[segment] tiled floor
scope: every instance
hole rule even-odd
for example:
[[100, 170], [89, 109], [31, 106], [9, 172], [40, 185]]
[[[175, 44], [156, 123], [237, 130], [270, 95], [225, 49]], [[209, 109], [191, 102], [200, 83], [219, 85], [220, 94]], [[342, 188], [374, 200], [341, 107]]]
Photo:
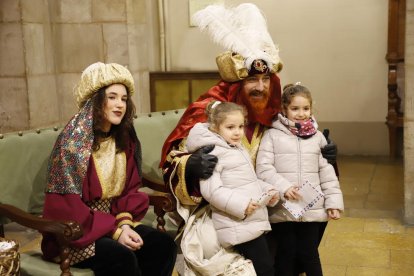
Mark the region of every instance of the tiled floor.
[[404, 177], [402, 160], [391, 160], [386, 157], [339, 157], [338, 160], [340, 174], [339, 179], [344, 196], [345, 206], [345, 215], [351, 217], [380, 218], [393, 218], [400, 219], [402, 214], [404, 189], [403, 180]]
[[361, 157], [342, 157], [338, 159], [341, 187], [344, 194], [345, 206], [345, 212], [343, 218], [338, 221], [330, 221], [319, 249], [325, 276], [369, 276], [414, 275], [414, 228], [402, 225], [401, 218], [403, 203], [403, 160], [391, 160], [387, 158]]
[[340, 221], [330, 222], [324, 236], [319, 249], [324, 272], [325, 276], [369, 276], [414, 275], [414, 229], [405, 227], [398, 220], [390, 218], [383, 219], [373, 218], [362, 218], [344, 217]]
[[[385, 157], [340, 157], [338, 161], [340, 173], [340, 181], [345, 201], [345, 212], [340, 220], [329, 222], [323, 239], [320, 246], [320, 254], [325, 276], [369, 276], [414, 275], [414, 228], [401, 225], [401, 215], [403, 203], [403, 160], [391, 160]], [[38, 247], [40, 240], [36, 234], [29, 230], [21, 230], [8, 227], [6, 231], [6, 236], [21, 241], [21, 252]]]

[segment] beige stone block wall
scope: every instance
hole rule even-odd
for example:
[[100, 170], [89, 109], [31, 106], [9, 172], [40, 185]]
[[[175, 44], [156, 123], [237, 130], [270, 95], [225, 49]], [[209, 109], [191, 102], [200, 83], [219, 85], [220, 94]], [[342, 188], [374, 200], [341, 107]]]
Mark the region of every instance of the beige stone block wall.
[[51, 55], [52, 51], [51, 35], [50, 26], [47, 24], [30, 23], [23, 25], [23, 34], [25, 47], [26, 71], [27, 75], [48, 74], [54, 74], [55, 70], [54, 65], [53, 55]]
[[88, 23], [92, 21], [92, 7], [91, 0], [61, 0], [60, 5], [57, 11], [58, 18], [57, 18], [56, 22], [75, 23]]
[[49, 0], [21, 0], [20, 4], [22, 15], [22, 22], [24, 49], [25, 69], [27, 86], [28, 118], [28, 128], [32, 129], [34, 128], [45, 127], [57, 123], [60, 119], [57, 93], [56, 76], [55, 55], [54, 50], [55, 46], [53, 41], [52, 24], [50, 17], [49, 4]]
[[13, 128], [18, 129], [27, 129], [29, 126], [28, 121], [29, 123], [28, 111], [27, 113], [28, 107], [27, 94], [26, 79], [23, 77], [0, 77], [0, 86], [1, 90], [0, 95], [0, 133], [4, 133], [9, 131]]
[[21, 12], [19, 6], [19, 1], [13, 0], [2, 0], [0, 3], [0, 133], [8, 132], [14, 128], [24, 129], [28, 129], [27, 96], [27, 90], [25, 78], [25, 67], [23, 37], [21, 22]]
[[16, 22], [21, 20], [21, 14], [19, 6], [19, 1], [13, 0], [3, 0], [1, 1], [0, 2], [0, 22]]
[[404, 219], [406, 223], [414, 225], [414, 0], [407, 0], [406, 26], [405, 65], [405, 90], [404, 137], [404, 156], [405, 160], [404, 165], [404, 187], [405, 191], [404, 194], [405, 200], [404, 205]]
[[99, 61], [105, 61], [104, 59], [102, 37], [102, 25], [97, 23], [91, 23], [89, 24], [59, 24], [56, 29], [54, 37], [54, 42], [56, 46], [55, 50], [56, 52], [57, 72], [68, 73], [80, 72], [90, 64]]
[[152, 14], [148, 11], [147, 1], [142, 1], [126, 0], [127, 8], [127, 22], [128, 44], [129, 54], [128, 67], [134, 76], [136, 89], [137, 92], [134, 97], [134, 101], [137, 108], [137, 113], [145, 113], [150, 111], [149, 88], [149, 70], [150, 64], [149, 57], [152, 52], [148, 45], [149, 37], [151, 37], [150, 26], [150, 18], [148, 18], [148, 14]]
[[27, 78], [28, 90], [30, 124], [31, 128], [35, 128], [35, 126], [45, 126], [55, 124], [59, 122], [59, 107], [57, 99], [56, 90], [56, 80], [55, 75], [50, 75], [30, 76]]
[[128, 65], [129, 63], [128, 33], [126, 24], [116, 23], [111, 24], [103, 24], [103, 31], [104, 51], [106, 54], [106, 58], [107, 62], [115, 62], [124, 65]]
[[[50, 126], [56, 124], [64, 124], [78, 111], [73, 95], [73, 89], [80, 77], [81, 71], [94, 62], [114, 62], [127, 66], [135, 78], [138, 93], [134, 95], [138, 113], [150, 111], [148, 79], [149, 55], [148, 38], [153, 21], [147, 19], [153, 7], [153, 3], [148, 7], [149, 0], [0, 0], [0, 83], [5, 84], [0, 87], [0, 133]], [[25, 104], [10, 105], [9, 102]]]
[[65, 122], [70, 119], [78, 110], [75, 98], [73, 92], [74, 88], [80, 77], [80, 73], [65, 73], [61, 74], [58, 74], [57, 79], [57, 90], [60, 119], [62, 117], [61, 124], [67, 123]]
[[133, 75], [135, 82], [136, 92], [133, 97], [133, 100], [137, 110], [137, 113], [146, 113], [150, 111], [150, 100], [149, 93], [143, 93], [143, 91], [149, 91], [149, 73], [147, 72], [142, 72], [138, 73], [133, 73]]
[[23, 53], [24, 50], [23, 45], [23, 40], [22, 29], [21, 24], [17, 23], [2, 23], [0, 26], [0, 76], [3, 77], [11, 77], [9, 76], [17, 77], [17, 76], [21, 77], [25, 75], [25, 63]]
[[23, 22], [38, 23], [48, 22], [48, 0], [20, 0], [21, 4], [21, 8], [22, 18]]
[[[148, 27], [145, 19], [146, 15], [145, 1], [129, 1], [121, 0], [111, 1], [107, 0], [103, 1], [87, 1], [90, 8], [86, 8], [87, 4], [82, 3], [85, 10], [81, 19], [77, 17], [78, 10], [75, 5], [78, 1], [65, 0], [57, 7], [53, 7], [61, 17], [55, 20], [60, 23], [56, 28], [55, 34], [57, 69], [60, 87], [62, 80], [64, 88], [58, 87], [59, 103], [62, 109], [61, 113], [62, 121], [69, 119], [77, 109], [71, 100], [73, 87], [78, 80], [81, 71], [90, 64], [97, 61], [108, 62], [115, 62], [127, 66], [134, 77], [138, 92], [135, 96], [135, 102], [144, 103], [137, 105], [137, 112], [149, 112], [148, 65], [148, 50], [145, 45], [148, 34]], [[68, 24], [68, 22], [77, 22], [80, 24]], [[141, 74], [148, 77], [142, 78]], [[145, 80], [145, 85], [141, 79]]]
[[119, 21], [124, 22], [126, 18], [126, 0], [92, 0], [93, 20], [96, 21], [106, 22], [110, 21], [119, 22]]
[[147, 31], [147, 27], [144, 25], [134, 24], [136, 25], [128, 25], [128, 32], [130, 36], [129, 43], [129, 47], [132, 51], [130, 58], [131, 70], [142, 71], [147, 69], [149, 61], [148, 58], [148, 46]]

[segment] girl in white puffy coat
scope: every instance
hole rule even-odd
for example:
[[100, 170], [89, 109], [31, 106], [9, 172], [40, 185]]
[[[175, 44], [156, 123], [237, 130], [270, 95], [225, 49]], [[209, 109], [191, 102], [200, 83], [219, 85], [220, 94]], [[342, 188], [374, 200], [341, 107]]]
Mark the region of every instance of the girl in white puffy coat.
[[[273, 206], [278, 202], [279, 196], [272, 185], [258, 179], [249, 155], [241, 144], [244, 133], [245, 118], [246, 112], [243, 107], [231, 102], [222, 102], [216, 101], [207, 105], [208, 123], [198, 123], [191, 130], [187, 138], [186, 147], [189, 152], [193, 152], [202, 147], [209, 145], [216, 145], [210, 154], [218, 156], [218, 162], [211, 177], [200, 181], [200, 188], [202, 196], [210, 203], [213, 223], [220, 243], [225, 248], [232, 247], [245, 257], [253, 262], [257, 275], [274, 275], [273, 264], [264, 234], [271, 229], [266, 205]], [[257, 202], [263, 193], [274, 194], [261, 204]]]
[[[316, 120], [312, 116], [312, 98], [308, 89], [299, 84], [285, 86], [282, 97], [282, 108], [283, 114], [279, 114], [278, 119], [274, 121], [271, 129], [267, 130], [261, 142], [256, 162], [256, 172], [259, 178], [269, 183], [273, 183], [275, 187], [280, 193], [282, 200], [273, 208], [269, 208], [269, 218], [272, 225], [272, 236], [276, 239], [277, 249], [275, 260], [276, 275], [295, 275], [295, 266], [300, 265], [307, 276], [322, 276], [322, 270], [318, 250], [319, 241], [323, 224], [329, 219], [340, 219], [340, 212], [344, 209], [342, 193], [333, 167], [322, 157], [321, 149], [328, 143], [321, 132], [317, 130]], [[289, 200], [299, 200], [298, 187], [306, 181], [310, 182], [313, 188], [325, 196], [318, 201], [298, 219], [291, 215], [282, 205], [282, 201]]]

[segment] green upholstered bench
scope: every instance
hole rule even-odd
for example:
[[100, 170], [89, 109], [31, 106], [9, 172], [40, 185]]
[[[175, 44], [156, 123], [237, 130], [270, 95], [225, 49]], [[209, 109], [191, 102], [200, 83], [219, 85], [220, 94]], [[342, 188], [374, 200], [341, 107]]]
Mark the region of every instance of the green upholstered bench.
[[[5, 236], [3, 224], [12, 221], [27, 227], [40, 231], [46, 231], [56, 234], [61, 241], [62, 251], [61, 257], [66, 258], [67, 254], [67, 246], [70, 241], [80, 237], [82, 232], [78, 224], [74, 222], [61, 222], [45, 220], [40, 216], [43, 208], [44, 194], [48, 159], [56, 139], [62, 128], [51, 128], [0, 135], [0, 229], [0, 236]], [[145, 114], [139, 114], [134, 121], [134, 126], [142, 145], [143, 159], [142, 165], [144, 190], [150, 195], [150, 209], [144, 219], [143, 223], [157, 227], [160, 231], [176, 232], [175, 226], [164, 219], [165, 213], [175, 210], [175, 204], [173, 198], [168, 192], [163, 182], [161, 171], [158, 167], [160, 159], [162, 146], [166, 138], [181, 117], [183, 110], [159, 112]], [[42, 253], [38, 250], [21, 254], [21, 275], [93, 275], [93, 271], [71, 268], [64, 262], [59, 265], [42, 260]]]

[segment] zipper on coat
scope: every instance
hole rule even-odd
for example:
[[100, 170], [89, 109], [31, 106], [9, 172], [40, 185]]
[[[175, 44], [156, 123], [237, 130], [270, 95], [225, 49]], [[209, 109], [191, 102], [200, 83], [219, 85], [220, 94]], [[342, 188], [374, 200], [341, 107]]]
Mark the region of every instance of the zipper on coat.
[[[253, 166], [251, 160], [250, 156], [246, 156], [244, 151], [242, 149], [238, 148], [237, 149], [248, 163], [251, 170], [254, 176], [256, 176], [256, 180], [257, 182], [257, 178], [256, 171], [255, 171]], [[260, 186], [258, 186], [258, 190], [260, 194], [262, 191]]]
[[[297, 137], [298, 141], [297, 145], [298, 151], [298, 185], [302, 185], [302, 173], [301, 166], [302, 168], [301, 155], [301, 141], [300, 137]], [[303, 220], [303, 216], [302, 216], [298, 218], [297, 221], [302, 222]]]
[[243, 150], [239, 148], [237, 148], [237, 149], [248, 163], [249, 163], [250, 166], [249, 166], [251, 169], [254, 175], [256, 175], [256, 173], [251, 162], [251, 160], [250, 156], [247, 156], [245, 155]]
[[[253, 174], [254, 175], [256, 176], [256, 181], [257, 183], [257, 178], [256, 173], [252, 164], [250, 156], [246, 156], [244, 151], [242, 149], [238, 148], [237, 148], [241, 154], [249, 164]], [[260, 208], [263, 214], [264, 213], [265, 213], [265, 208], [268, 208], [265, 206], [264, 208]], [[261, 187], [258, 185], [257, 184], [260, 193], [262, 192]], [[265, 215], [267, 218], [268, 214], [265, 214]]]
[[300, 137], [297, 137], [298, 141], [297, 145], [298, 153], [298, 185], [302, 185], [302, 171], [301, 166], [302, 168], [301, 155], [301, 141]]

